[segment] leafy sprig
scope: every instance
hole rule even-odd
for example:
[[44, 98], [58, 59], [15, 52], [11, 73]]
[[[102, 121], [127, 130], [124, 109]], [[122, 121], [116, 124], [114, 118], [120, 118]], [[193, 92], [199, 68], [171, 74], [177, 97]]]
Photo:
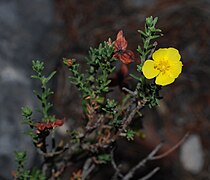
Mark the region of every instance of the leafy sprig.
[[113, 98], [112, 100], [108, 99], [107, 100], [105, 107], [101, 109], [103, 110], [107, 113], [112, 115], [116, 114], [116, 110], [117, 104], [115, 100]]
[[[140, 33], [142, 41], [143, 41], [143, 47], [139, 46], [138, 47], [137, 51], [141, 54], [140, 55], [141, 62], [144, 62], [153, 49], [156, 45], [156, 43], [154, 43], [155, 38], [156, 39], [163, 35], [162, 33], [161, 35], [161, 30], [155, 27], [158, 20], [158, 18], [156, 17], [154, 18], [151, 16], [147, 18], [146, 19], [144, 31], [140, 30], [137, 31]], [[150, 41], [152, 41], [153, 39], [153, 42]]]
[[21, 110], [22, 111], [23, 123], [31, 125], [33, 125], [32, 118], [32, 116], [33, 112], [31, 108], [27, 107], [22, 107]]
[[68, 59], [64, 58], [64, 64], [68, 66], [69, 70], [72, 74], [72, 76], [70, 76], [70, 81], [77, 86], [83, 97], [85, 97], [89, 96], [94, 98], [98, 95], [99, 96], [104, 93], [108, 92], [108, 86], [111, 81], [108, 78], [109, 74], [110, 74], [114, 71], [115, 67], [114, 67], [110, 64], [115, 61], [115, 59], [111, 57], [114, 51], [113, 45], [111, 45], [106, 42], [100, 44], [98, 48], [90, 48], [89, 52], [89, 56], [85, 59], [87, 59], [87, 64], [89, 65], [89, 69], [86, 72], [86, 76], [85, 74], [80, 72], [80, 66], [76, 61], [75, 59]]
[[134, 140], [134, 138], [136, 134], [136, 132], [130, 129], [127, 129], [125, 133], [126, 133], [126, 137], [128, 141], [133, 140]]
[[53, 91], [49, 88], [47, 87], [47, 83], [51, 80], [56, 73], [56, 71], [53, 71], [49, 76], [45, 77], [43, 74], [44, 67], [44, 63], [38, 60], [34, 61], [32, 61], [32, 68], [35, 73], [36, 74], [31, 76], [31, 77], [40, 81], [41, 83], [41, 92], [34, 90], [35, 95], [36, 95], [41, 105], [40, 109], [39, 110], [43, 115], [43, 121], [46, 122], [50, 120], [50, 121], [54, 121], [55, 119], [54, 117], [49, 115], [49, 111], [52, 106], [53, 106], [52, 103], [49, 102], [49, 98], [53, 93]]
[[159, 95], [159, 90], [160, 92], [161, 87], [153, 83], [147, 83], [146, 78], [143, 76], [142, 71], [142, 67], [144, 63], [145, 60], [150, 58], [155, 49], [157, 44], [154, 39], [160, 38], [158, 37], [163, 36], [161, 29], [156, 28], [156, 26], [158, 19], [157, 17], [153, 18], [151, 15], [150, 17], [146, 18], [145, 24], [144, 31], [140, 30], [138, 30], [141, 36], [142, 42], [143, 40], [143, 45], [141, 48], [140, 44], [137, 49], [140, 55], [141, 63], [137, 65], [137, 71], [140, 72], [140, 76], [138, 76], [131, 74], [131, 76], [139, 82], [137, 87], [138, 93], [139, 98], [143, 99], [150, 108], [156, 106], [161, 98]]
[[26, 152], [22, 151], [16, 151], [15, 154], [15, 158], [17, 165], [17, 169], [15, 175], [15, 179], [20, 180], [46, 180], [46, 178], [39, 169], [33, 168], [32, 171], [27, 170], [25, 166], [25, 164], [27, 157]]

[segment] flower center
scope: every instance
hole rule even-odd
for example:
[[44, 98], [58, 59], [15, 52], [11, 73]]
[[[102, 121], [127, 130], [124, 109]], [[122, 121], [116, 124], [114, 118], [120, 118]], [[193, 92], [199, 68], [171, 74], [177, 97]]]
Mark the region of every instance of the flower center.
[[164, 73], [169, 70], [170, 66], [168, 62], [169, 61], [163, 60], [160, 61], [160, 62], [156, 64], [154, 68], [158, 70], [163, 73]]

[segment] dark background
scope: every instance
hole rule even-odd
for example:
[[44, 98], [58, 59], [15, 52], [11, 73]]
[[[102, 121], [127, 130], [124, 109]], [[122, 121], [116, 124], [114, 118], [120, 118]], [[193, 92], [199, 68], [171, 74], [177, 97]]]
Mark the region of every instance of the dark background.
[[[189, 1], [181, 0], [115, 0], [111, 1], [99, 0], [34, 0], [30, 1], [24, 0], [0, 0], [0, 123], [0, 179], [11, 179], [11, 171], [15, 169], [14, 156], [14, 150], [26, 149], [29, 155], [28, 162], [29, 167], [38, 164], [37, 156], [29, 137], [22, 134], [28, 128], [21, 124], [21, 107], [27, 105], [35, 109], [37, 102], [31, 91], [39, 85], [30, 79], [31, 72], [31, 60], [36, 59], [44, 60], [47, 71], [58, 70], [57, 77], [53, 79], [52, 88], [56, 91], [53, 100], [55, 107], [55, 113], [66, 117], [68, 121], [65, 128], [74, 126], [81, 121], [81, 113], [80, 104], [78, 93], [68, 82], [66, 69], [62, 64], [62, 57], [75, 57], [82, 63], [84, 69], [86, 63], [84, 59], [90, 46], [95, 47], [101, 42], [110, 37], [114, 40], [118, 31], [122, 29], [128, 42], [129, 49], [135, 50], [140, 41], [137, 30], [143, 28], [145, 18], [152, 15], [159, 17], [158, 27], [163, 30], [164, 36], [158, 40], [158, 47], [175, 47], [181, 51], [183, 65], [183, 74], [172, 84], [164, 88], [161, 93], [164, 98], [161, 102], [159, 107], [153, 110], [144, 109], [144, 132], [146, 136], [146, 140], [136, 137], [134, 142], [119, 141], [118, 147], [124, 151], [117, 150], [117, 161], [122, 164], [125, 168], [135, 164], [149, 153], [162, 139], [166, 142], [162, 150], [164, 152], [171, 147], [183, 137], [186, 132], [191, 132], [185, 144], [174, 153], [164, 159], [150, 164], [144, 170], [139, 171], [139, 175], [146, 173], [154, 166], [160, 166], [161, 170], [152, 179], [169, 180], [203, 180], [210, 179], [209, 171], [210, 131], [210, 105], [210, 58], [210, 0], [193, 0]], [[61, 135], [66, 131], [62, 128], [58, 131]], [[102, 177], [98, 174], [97, 179], [108, 179]], [[108, 173], [105, 167], [103, 172]]]

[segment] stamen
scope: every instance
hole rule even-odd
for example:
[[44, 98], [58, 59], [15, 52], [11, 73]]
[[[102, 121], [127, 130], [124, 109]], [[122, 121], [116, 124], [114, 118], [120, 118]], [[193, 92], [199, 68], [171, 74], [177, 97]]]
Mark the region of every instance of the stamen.
[[163, 60], [161, 61], [156, 65], [155, 64], [154, 68], [162, 72], [163, 73], [164, 73], [169, 70], [170, 66], [168, 62], [168, 61]]

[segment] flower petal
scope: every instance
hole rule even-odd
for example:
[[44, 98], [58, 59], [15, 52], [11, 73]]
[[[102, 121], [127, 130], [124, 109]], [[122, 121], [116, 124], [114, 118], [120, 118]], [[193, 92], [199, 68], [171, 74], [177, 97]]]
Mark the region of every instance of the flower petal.
[[182, 67], [183, 65], [181, 61], [176, 62], [172, 61], [174, 62], [169, 62], [170, 66], [169, 71], [168, 69], [168, 74], [170, 74], [170, 76], [174, 77], [172, 78], [177, 78], [181, 72], [182, 71]]
[[160, 71], [154, 68], [155, 64], [156, 63], [152, 60], [146, 60], [143, 65], [142, 70], [142, 71], [144, 75], [147, 79], [151, 79], [155, 77], [159, 74]]
[[180, 61], [181, 57], [181, 55], [180, 55], [178, 50], [174, 48], [161, 48], [159, 49], [153, 53], [152, 57], [154, 60], [154, 61], [158, 63], [158, 62], [163, 60], [174, 61]]
[[181, 55], [180, 55], [178, 50], [174, 48], [167, 48], [167, 57], [168, 59], [166, 60], [173, 61], [177, 61], [175, 62], [180, 61], [181, 57]]
[[153, 60], [158, 63], [160, 61], [166, 58], [167, 54], [167, 48], [161, 48], [157, 50], [152, 54], [152, 56]]
[[160, 85], [165, 86], [174, 82], [175, 78], [171, 77], [169, 74], [165, 73], [160, 73], [156, 78], [155, 84], [156, 83], [158, 85]]

